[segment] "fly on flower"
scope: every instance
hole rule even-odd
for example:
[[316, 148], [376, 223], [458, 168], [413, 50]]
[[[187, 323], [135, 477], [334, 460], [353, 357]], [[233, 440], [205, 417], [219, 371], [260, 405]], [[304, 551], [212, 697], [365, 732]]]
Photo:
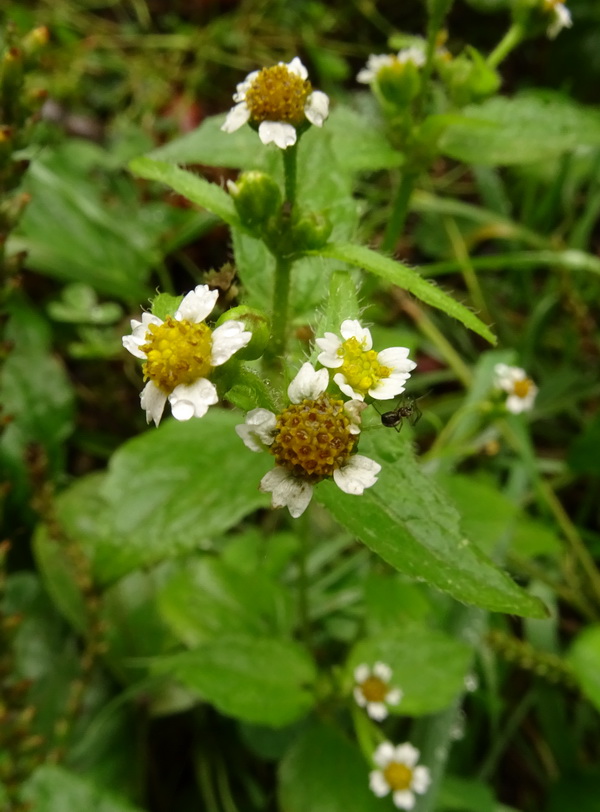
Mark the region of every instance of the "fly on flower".
[[431, 776], [428, 768], [424, 766], [417, 766], [420, 754], [418, 750], [409, 743], [396, 746], [387, 741], [378, 746], [373, 756], [373, 760], [379, 769], [372, 771], [369, 777], [370, 788], [377, 797], [383, 797], [391, 792], [394, 805], [400, 809], [408, 810], [413, 809], [415, 802], [415, 794], [425, 794], [431, 782]]
[[253, 409], [247, 414], [245, 423], [236, 427], [236, 431], [248, 448], [256, 452], [266, 450], [275, 457], [275, 467], [263, 477], [259, 487], [262, 491], [272, 493], [272, 507], [287, 507], [292, 517], [297, 518], [304, 512], [311, 500], [315, 484], [331, 477], [339, 488], [346, 493], [358, 495], [376, 482], [381, 466], [373, 460], [355, 453], [360, 432], [361, 412], [366, 406], [355, 399], [347, 403], [326, 393], [330, 375], [326, 369], [316, 371], [310, 363], [305, 363], [288, 387], [289, 406], [278, 414], [262, 408]]
[[167, 399], [175, 419], [182, 421], [204, 416], [210, 406], [218, 402], [217, 389], [210, 379], [213, 369], [227, 362], [234, 353], [246, 346], [252, 338], [252, 333], [245, 330], [242, 321], [230, 320], [213, 330], [203, 322], [215, 306], [219, 291], [211, 291], [207, 285], [199, 285], [184, 297], [175, 313], [163, 320], [149, 313], [143, 313], [141, 321], [131, 320], [132, 333], [122, 338], [123, 346], [131, 353], [145, 362], [143, 366], [144, 378], [147, 382], [140, 396], [141, 404], [146, 413], [148, 424], [152, 419], [158, 427]]

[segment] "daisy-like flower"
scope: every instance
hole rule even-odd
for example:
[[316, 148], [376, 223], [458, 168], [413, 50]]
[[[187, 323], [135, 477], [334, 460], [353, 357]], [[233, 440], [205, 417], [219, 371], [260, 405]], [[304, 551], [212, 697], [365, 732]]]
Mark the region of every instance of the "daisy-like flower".
[[298, 129], [307, 122], [321, 128], [329, 113], [329, 97], [321, 91], [313, 91], [306, 68], [297, 56], [288, 64], [282, 63], [250, 73], [242, 83], [238, 84], [233, 98], [236, 104], [230, 111], [221, 129], [228, 133], [234, 132], [248, 122], [258, 128], [259, 137], [263, 144], [274, 142], [281, 150], [296, 144]]
[[431, 781], [429, 769], [423, 766], [416, 766], [420, 755], [419, 751], [409, 743], [395, 746], [389, 742], [383, 742], [376, 750], [373, 756], [373, 760], [378, 768], [370, 773], [369, 782], [371, 789], [377, 797], [383, 797], [391, 791], [394, 804], [397, 808], [408, 810], [413, 809], [415, 802], [415, 793], [424, 794], [427, 790]]
[[416, 67], [422, 67], [425, 63], [425, 55], [422, 49], [416, 46], [412, 46], [401, 50], [396, 54], [370, 55], [368, 58], [366, 67], [361, 70], [357, 76], [357, 81], [361, 83], [368, 84], [372, 83], [377, 77], [380, 71], [385, 68], [401, 71], [406, 64], [411, 63]]
[[170, 403], [173, 416], [181, 421], [204, 416], [210, 406], [218, 402], [216, 386], [209, 380], [213, 368], [224, 364], [236, 352], [247, 345], [253, 334], [245, 330], [243, 322], [230, 320], [213, 330], [203, 322], [213, 309], [218, 297], [218, 290], [211, 291], [207, 285], [199, 285], [185, 296], [175, 314], [163, 320], [147, 312], [142, 314], [142, 320], [131, 320], [132, 333], [122, 338], [123, 346], [135, 356], [145, 361], [143, 369], [146, 385], [140, 395], [141, 404], [146, 413], [148, 424], [152, 419], [158, 427], [167, 399]]
[[376, 482], [381, 466], [371, 459], [354, 453], [360, 431], [360, 413], [365, 405], [355, 400], [346, 403], [325, 393], [330, 378], [327, 369], [316, 371], [310, 363], [305, 363], [287, 389], [291, 404], [278, 415], [263, 408], [252, 409], [247, 415], [245, 424], [236, 427], [237, 433], [252, 451], [268, 450], [275, 458], [276, 466], [262, 478], [259, 489], [272, 494], [272, 504], [274, 508], [287, 506], [292, 517], [297, 518], [305, 511], [312, 497], [314, 484], [331, 477], [341, 490], [357, 496]]
[[494, 365], [495, 386], [507, 393], [506, 407], [509, 412], [516, 414], [532, 409], [538, 391], [537, 387], [522, 368], [507, 365], [502, 363]]
[[543, 11], [550, 15], [550, 23], [547, 29], [547, 34], [550, 39], [554, 39], [564, 28], [568, 28], [572, 26], [572, 19], [570, 11], [564, 4], [564, 0], [542, 0]]
[[316, 339], [316, 344], [322, 350], [317, 359], [323, 366], [340, 370], [334, 376], [334, 380], [342, 392], [349, 397], [362, 401], [367, 394], [376, 399], [387, 400], [403, 392], [404, 386], [416, 364], [408, 358], [409, 349], [401, 347], [388, 348], [378, 353], [372, 349], [372, 337], [368, 328], [363, 328], [357, 320], [345, 320], [340, 327], [341, 339], [334, 333], [326, 332], [324, 337]]
[[365, 707], [368, 715], [376, 721], [381, 721], [388, 716], [388, 705], [398, 705], [403, 695], [400, 689], [391, 687], [392, 669], [388, 665], [377, 661], [372, 668], [365, 664], [360, 665], [353, 671], [356, 684], [353, 690], [355, 700], [359, 706]]

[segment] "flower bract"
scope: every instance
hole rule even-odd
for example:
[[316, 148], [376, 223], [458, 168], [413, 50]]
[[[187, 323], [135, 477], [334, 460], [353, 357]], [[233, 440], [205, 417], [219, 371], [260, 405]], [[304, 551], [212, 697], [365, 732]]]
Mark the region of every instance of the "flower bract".
[[184, 421], [194, 417], [202, 417], [218, 399], [216, 387], [210, 380], [212, 370], [228, 361], [234, 353], [247, 345], [252, 336], [240, 321], [230, 320], [213, 330], [203, 322], [213, 309], [218, 297], [218, 291], [211, 291], [207, 285], [199, 285], [185, 296], [175, 313], [163, 320], [149, 313], [143, 313], [141, 321], [131, 320], [132, 333], [122, 338], [124, 347], [131, 353], [145, 362], [143, 368], [146, 384], [140, 395], [141, 405], [145, 409], [148, 422], [153, 421], [158, 426], [168, 399], [175, 419]]
[[324, 92], [312, 90], [307, 71], [298, 56], [289, 63], [282, 63], [250, 73], [242, 83], [238, 84], [233, 98], [236, 104], [229, 112], [221, 129], [226, 132], [232, 133], [248, 122], [257, 127], [260, 140], [265, 144], [273, 142], [281, 149], [286, 149], [296, 143], [298, 135], [298, 129], [308, 123], [321, 127], [329, 114], [329, 98]]
[[315, 484], [331, 477], [341, 490], [357, 496], [376, 482], [381, 466], [373, 460], [355, 453], [360, 427], [360, 413], [365, 405], [355, 400], [345, 402], [327, 394], [326, 389], [329, 382], [329, 373], [325, 368], [316, 372], [310, 363], [305, 363], [288, 387], [289, 406], [278, 414], [262, 408], [253, 409], [247, 414], [245, 423], [236, 427], [236, 431], [248, 448], [254, 451], [268, 450], [275, 458], [276, 466], [264, 476], [260, 484], [261, 491], [272, 493], [272, 507], [287, 507], [294, 518], [302, 514], [310, 502]]
[[392, 671], [389, 665], [377, 661], [372, 668], [365, 664], [360, 665], [353, 671], [356, 684], [353, 690], [355, 700], [359, 706], [364, 707], [371, 718], [380, 722], [388, 716], [388, 706], [398, 705], [402, 697], [402, 691], [391, 686]]
[[535, 384], [527, 375], [525, 371], [521, 368], [500, 363], [494, 366], [495, 382], [496, 387], [507, 393], [506, 404], [506, 409], [513, 414], [518, 414], [532, 409], [538, 390]]
[[409, 743], [394, 746], [391, 742], [383, 742], [376, 750], [373, 756], [373, 760], [378, 768], [370, 773], [369, 781], [370, 787], [376, 796], [383, 797], [391, 792], [394, 805], [399, 809], [410, 810], [415, 806], [415, 794], [424, 794], [427, 790], [431, 781], [429, 769], [424, 766], [417, 766], [420, 754], [418, 750]]
[[317, 358], [323, 366], [339, 370], [334, 376], [334, 381], [346, 396], [363, 401], [367, 394], [375, 399], [386, 400], [394, 397], [404, 391], [404, 386], [416, 364], [408, 358], [409, 349], [401, 347], [388, 348], [378, 353], [372, 349], [373, 342], [370, 331], [355, 320], [345, 320], [340, 327], [341, 338], [334, 333], [326, 332], [323, 338], [316, 338], [316, 344], [322, 351]]

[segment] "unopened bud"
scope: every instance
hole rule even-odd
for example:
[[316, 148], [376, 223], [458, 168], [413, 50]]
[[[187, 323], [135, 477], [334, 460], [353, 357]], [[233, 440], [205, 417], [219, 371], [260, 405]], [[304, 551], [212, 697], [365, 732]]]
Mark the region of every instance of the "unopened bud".
[[279, 187], [273, 178], [268, 174], [258, 171], [249, 171], [241, 174], [236, 182], [228, 182], [228, 188], [238, 213], [243, 224], [251, 228], [263, 225], [267, 220], [278, 212], [281, 206], [282, 199]]
[[291, 233], [293, 247], [295, 251], [300, 253], [304, 251], [313, 250], [323, 247], [326, 243], [331, 233], [332, 225], [328, 218], [321, 214], [311, 212], [302, 215], [292, 224]]
[[248, 345], [241, 349], [236, 354], [236, 358], [244, 360], [252, 360], [262, 356], [270, 338], [270, 324], [268, 319], [264, 313], [247, 306], [239, 306], [230, 309], [223, 313], [217, 322], [217, 327], [228, 321], [235, 320], [242, 322], [245, 330], [252, 333], [252, 337]]

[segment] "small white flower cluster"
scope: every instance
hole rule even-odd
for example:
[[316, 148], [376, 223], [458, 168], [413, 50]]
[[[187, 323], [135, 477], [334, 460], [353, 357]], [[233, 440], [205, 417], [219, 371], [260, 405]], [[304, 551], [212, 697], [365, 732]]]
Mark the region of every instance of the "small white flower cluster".
[[395, 706], [401, 701], [403, 694], [400, 689], [391, 686], [392, 670], [389, 665], [379, 661], [374, 664], [372, 668], [365, 664], [358, 665], [354, 672], [355, 686], [353, 690], [354, 699], [360, 707], [364, 707], [371, 718], [377, 721], [383, 721], [388, 715], [388, 706]]
[[532, 409], [539, 389], [522, 368], [499, 363], [494, 368], [495, 379], [494, 384], [497, 389], [504, 391], [507, 395], [505, 403], [506, 409], [513, 414], [519, 414]]
[[392, 799], [395, 806], [400, 809], [409, 810], [413, 809], [415, 802], [415, 794], [425, 794], [431, 782], [430, 770], [426, 767], [418, 765], [420, 751], [408, 742], [396, 746], [387, 741], [378, 746], [373, 756], [373, 760], [378, 768], [370, 773], [369, 779], [370, 787], [377, 797], [383, 797], [392, 792]]
[[395, 55], [391, 54], [369, 55], [366, 67], [360, 70], [357, 76], [357, 81], [364, 84], [370, 84], [375, 81], [379, 73], [382, 69], [394, 66], [396, 64], [404, 64], [411, 63], [416, 67], [422, 67], [425, 63], [425, 55], [423, 50], [416, 46], [412, 46], [401, 50]]

